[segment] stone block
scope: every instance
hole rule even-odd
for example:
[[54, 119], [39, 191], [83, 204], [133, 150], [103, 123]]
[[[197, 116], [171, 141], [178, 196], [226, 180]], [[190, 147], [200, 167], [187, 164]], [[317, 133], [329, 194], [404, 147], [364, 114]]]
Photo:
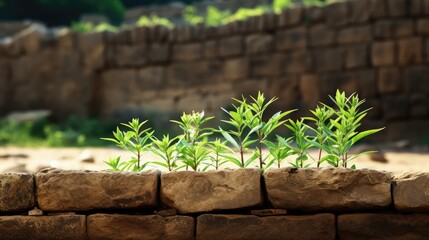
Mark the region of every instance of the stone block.
[[384, 0], [369, 0], [369, 7], [368, 12], [369, 10], [371, 19], [375, 19], [384, 18], [387, 14], [387, 8]]
[[277, 76], [281, 75], [283, 72], [285, 61], [285, 56], [280, 54], [274, 54], [276, 55], [267, 56], [255, 57], [250, 59], [250, 76], [253, 77], [258, 77]]
[[263, 92], [267, 92], [268, 90], [268, 80], [265, 78], [254, 78], [256, 79], [252, 79], [244, 81], [237, 82], [233, 85], [233, 89], [236, 93], [232, 96], [256, 96], [258, 93], [258, 91]]
[[338, 39], [338, 43], [343, 44], [363, 43], [367, 43], [372, 41], [372, 27], [370, 26], [360, 26], [358, 27], [352, 27], [344, 29], [340, 31], [339, 32]]
[[231, 57], [235, 56], [240, 55], [243, 53], [244, 47], [243, 38], [240, 36], [236, 36], [232, 37], [224, 38], [218, 41], [218, 56], [223, 57]]
[[0, 212], [4, 212], [23, 211], [33, 208], [35, 205], [34, 182], [32, 174], [20, 173], [2, 173], [0, 176]]
[[398, 68], [381, 68], [379, 71], [378, 75], [377, 86], [378, 92], [382, 94], [391, 93], [396, 93], [400, 92], [403, 88], [403, 83], [402, 85], [403, 79], [401, 73]]
[[148, 208], [157, 205], [157, 193], [159, 172], [155, 171], [142, 173], [112, 172], [71, 171], [66, 171], [54, 169], [46, 169], [36, 175], [38, 207], [44, 211], [85, 211], [99, 209], [109, 209]]
[[303, 73], [310, 70], [312, 67], [312, 57], [310, 52], [301, 51], [299, 52], [294, 52], [288, 55], [285, 66], [285, 72], [288, 73]]
[[417, 33], [425, 35], [429, 35], [429, 19], [419, 19], [416, 24]]
[[287, 8], [282, 11], [279, 15], [278, 19], [278, 23], [277, 25], [282, 28], [282, 27], [286, 27], [296, 25], [300, 23], [302, 23], [304, 15], [304, 8], [298, 7], [294, 8]]
[[387, 3], [387, 11], [389, 16], [394, 17], [402, 17], [407, 15], [408, 6], [407, 5], [408, 0], [388, 0]]
[[201, 43], [190, 43], [186, 44], [177, 44], [173, 45], [172, 50], [172, 59], [176, 61], [193, 61], [198, 60], [202, 58], [202, 52], [203, 48]]
[[94, 70], [103, 68], [105, 63], [104, 60], [104, 56], [106, 47], [104, 41], [104, 35], [100, 31], [96, 33], [92, 33], [80, 35], [79, 39], [79, 43], [80, 49], [83, 54], [83, 60], [85, 67], [89, 68]]
[[423, 42], [421, 38], [415, 37], [416, 38], [403, 39], [399, 40], [398, 43], [398, 61], [400, 65], [404, 65], [415, 64], [421, 63], [423, 60], [423, 48], [422, 46]]
[[184, 95], [177, 99], [177, 110], [181, 112], [190, 112], [194, 111], [197, 112], [206, 111], [207, 109], [207, 103], [203, 97], [202, 95], [193, 93], [193, 94]]
[[309, 30], [309, 43], [310, 47], [315, 47], [330, 46], [334, 44], [335, 43], [336, 33], [335, 31], [331, 30], [323, 25], [319, 25]]
[[86, 217], [83, 215], [70, 215], [64, 216], [58, 215], [60, 216], [0, 216], [0, 239], [32, 239], [36, 240], [55, 239], [65, 239], [63, 240], [72, 239], [86, 239]]
[[340, 80], [341, 81], [337, 82], [338, 88], [344, 90], [346, 93], [351, 94], [355, 92], [362, 98], [372, 98], [377, 96], [377, 86], [375, 70], [361, 70], [359, 71], [347, 72], [340, 75]]
[[115, 55], [116, 65], [122, 67], [131, 67], [142, 66], [147, 63], [147, 57], [148, 53], [146, 45], [130, 46], [122, 45], [120, 45], [115, 47]]
[[149, 28], [150, 27], [134, 27], [130, 35], [130, 39], [133, 44], [145, 44], [148, 42]]
[[70, 50], [75, 49], [75, 48], [77, 44], [78, 33], [75, 32], [70, 30], [61, 30], [58, 36], [57, 46], [62, 49], [65, 49]]
[[369, 64], [368, 59], [369, 61], [369, 47], [366, 45], [358, 45], [354, 46], [346, 47], [345, 52], [345, 67], [349, 69], [367, 67]]
[[414, 1], [409, 1], [409, 6], [410, 12], [409, 12], [411, 16], [416, 16], [418, 17], [423, 15], [424, 13], [424, 4], [423, 0], [412, 0]]
[[429, 16], [429, 0], [422, 0], [423, 2], [422, 1], [423, 14], [427, 16], [428, 14]]
[[134, 215], [112, 214], [95, 214], [87, 216], [87, 224], [88, 238], [92, 239], [149, 239], [184, 240], [196, 239], [194, 237], [195, 225], [193, 217], [185, 216], [176, 216], [164, 217], [156, 215]]
[[350, 3], [348, 2], [335, 2], [331, 4], [330, 4], [325, 7], [326, 9], [325, 11], [330, 14], [326, 14], [326, 22], [329, 26], [336, 27], [344, 26], [348, 24], [349, 22], [350, 11], [349, 8]]
[[168, 86], [176, 87], [179, 86], [189, 86], [202, 85], [208, 82], [215, 82], [220, 80], [223, 71], [221, 63], [217, 61], [208, 62], [200, 61], [201, 62], [187, 63], [181, 63], [173, 64], [168, 67], [167, 74], [167, 82]]
[[305, 19], [307, 19], [312, 24], [320, 22], [323, 20], [324, 20], [325, 16], [324, 8], [322, 7], [314, 6], [310, 6], [306, 8], [305, 13]]
[[350, 14], [350, 20], [348, 20], [352, 23], [359, 23], [368, 22], [370, 19], [371, 15], [371, 11], [369, 11], [371, 4], [369, 0], [354, 0], [351, 2], [350, 9], [351, 7]]
[[166, 206], [176, 209], [180, 214], [203, 212], [207, 212], [215, 210], [223, 210], [236, 209], [260, 205], [263, 202], [260, 183], [261, 178], [259, 169], [237, 169], [235, 170], [228, 170], [213, 172], [199, 172], [187, 171], [163, 173], [161, 176], [161, 200]]
[[132, 34], [132, 29], [126, 29], [118, 32], [114, 32], [106, 31], [105, 34], [106, 41], [108, 44], [117, 45], [126, 45], [131, 43], [133, 32]]
[[269, 96], [275, 96], [279, 98], [279, 101], [274, 103], [274, 106], [278, 102], [281, 108], [282, 106], [282, 110], [295, 107], [297, 105], [299, 98], [299, 78], [295, 76], [290, 76], [286, 76], [288, 77], [278, 78], [270, 82], [269, 91]]
[[170, 45], [166, 44], [154, 43], [149, 47], [148, 52], [149, 50], [149, 57], [148, 55], [149, 60], [153, 63], [163, 63], [169, 61], [171, 56], [169, 55], [171, 54]]
[[218, 54], [217, 53], [218, 50], [217, 47], [218, 46], [217, 41], [213, 40], [209, 40], [211, 41], [206, 41], [204, 44], [204, 50], [203, 48], [204, 53], [204, 57], [207, 59], [209, 59], [216, 58]]
[[299, 91], [303, 101], [309, 108], [312, 108], [317, 105], [317, 104], [321, 99], [320, 100], [319, 83], [320, 78], [316, 75], [310, 74], [305, 75], [301, 76], [299, 84]]
[[372, 44], [371, 54], [372, 62], [373, 65], [378, 67], [380, 66], [384, 66], [393, 65], [395, 62], [395, 43], [392, 41], [386, 41], [384, 42], [376, 42]]
[[428, 80], [429, 72], [429, 68], [424, 66], [418, 67], [420, 66], [416, 66], [416, 67], [409, 68], [405, 70], [404, 76], [405, 90], [408, 93], [429, 93], [429, 87]]
[[414, 28], [412, 20], [383, 20], [375, 23], [374, 30], [374, 35], [376, 38], [387, 39], [411, 36], [413, 35], [413, 28]]
[[343, 64], [343, 60], [344, 50], [340, 48], [330, 48], [328, 49], [318, 50], [314, 52], [314, 53], [313, 57], [316, 71], [321, 72], [329, 72], [340, 71], [342, 68]]
[[230, 80], [236, 80], [245, 79], [248, 77], [249, 73], [249, 63], [248, 59], [241, 58], [239, 59], [234, 59], [226, 60], [224, 64], [224, 79], [229, 81]]
[[421, 214], [406, 215], [375, 213], [365, 213], [361, 214], [355, 214], [339, 215], [338, 218], [337, 229], [339, 239], [363, 239], [361, 238], [370, 239], [426, 239], [429, 234], [429, 228], [426, 227], [429, 223], [429, 215]]
[[247, 36], [245, 40], [246, 42], [246, 53], [251, 55], [262, 54], [268, 52], [272, 52], [274, 43], [274, 39], [273, 35], [269, 34], [253, 34], [248, 36]]
[[383, 119], [388, 120], [392, 120], [405, 119], [408, 115], [409, 105], [407, 96], [396, 94], [398, 95], [382, 97], [381, 102], [381, 107]]
[[264, 172], [264, 176], [268, 198], [273, 207], [307, 212], [320, 211], [364, 211], [382, 209], [387, 209], [392, 203], [390, 189], [391, 178], [390, 173], [366, 169], [354, 170], [342, 168], [315, 168], [301, 169], [283, 168], [281, 169], [270, 169]]
[[154, 66], [145, 68], [139, 70], [137, 74], [137, 84], [143, 89], [154, 88], [158, 88], [165, 85], [166, 79], [166, 72], [165, 67], [159, 66]]
[[276, 48], [279, 50], [288, 50], [305, 48], [307, 46], [307, 42], [306, 35], [307, 31], [305, 27], [300, 27], [288, 30], [278, 31], [276, 37]]
[[335, 239], [335, 216], [332, 214], [324, 214], [309, 215], [297, 216], [273, 216], [263, 217], [244, 215], [230, 215], [216, 214], [218, 215], [206, 214], [202, 215], [197, 218], [197, 223], [196, 238], [209, 240], [222, 238], [232, 240], [237, 239], [247, 239], [251, 240], [256, 239], [329, 239]]

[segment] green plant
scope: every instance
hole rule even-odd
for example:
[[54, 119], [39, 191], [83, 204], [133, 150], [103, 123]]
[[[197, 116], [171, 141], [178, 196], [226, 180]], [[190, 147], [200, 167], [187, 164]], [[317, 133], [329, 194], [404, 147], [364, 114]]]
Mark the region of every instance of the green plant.
[[162, 139], [159, 139], [155, 137], [152, 137], [152, 141], [153, 143], [151, 148], [150, 149], [151, 151], [162, 159], [162, 161], [153, 161], [152, 163], [159, 165], [168, 169], [168, 171], [178, 170], [180, 168], [178, 164], [178, 151], [177, 153], [178, 144], [177, 137], [175, 138], [170, 139], [170, 137], [167, 133], [167, 135], [163, 135]]
[[274, 0], [273, 3], [273, 9], [275, 13], [280, 13], [283, 9], [288, 8], [293, 6], [293, 1], [291, 0]]
[[183, 17], [184, 21], [191, 25], [195, 25], [199, 24], [204, 23], [204, 17], [200, 15], [198, 15], [195, 7], [191, 5], [186, 7], [185, 8], [183, 12]]
[[276, 164], [279, 169], [286, 158], [295, 154], [295, 152], [290, 146], [290, 145], [292, 138], [285, 139], [280, 137], [281, 136], [277, 136], [277, 144], [272, 143], [274, 142], [268, 141], [264, 142], [266, 146], [267, 145], [270, 155], [268, 156], [269, 160], [267, 162], [266, 168], [269, 168], [271, 165]]
[[212, 153], [213, 154], [208, 157], [211, 161], [211, 163], [207, 164], [207, 168], [206, 169], [211, 166], [212, 167], [216, 170], [218, 170], [220, 166], [228, 162], [229, 154], [233, 153], [233, 151], [226, 145], [227, 141], [222, 141], [218, 138], [217, 137], [214, 141], [209, 143], [208, 146]]
[[150, 17], [144, 16], [142, 16], [137, 20], [136, 25], [140, 27], [147, 27], [162, 26], [170, 29], [174, 27], [173, 23], [166, 18], [163, 18], [156, 15], [151, 15]]
[[[374, 151], [368, 151], [352, 156], [349, 155], [349, 149], [357, 142], [363, 138], [383, 130], [385, 128], [372, 129], [361, 132], [358, 131], [362, 120], [370, 109], [360, 110], [360, 108], [365, 101], [359, 99], [358, 95], [354, 93], [348, 97], [346, 97], [345, 92], [340, 92], [338, 89], [334, 98], [330, 96], [336, 107], [337, 108], [334, 114], [336, 116], [334, 119], [330, 119], [330, 123], [333, 127], [325, 127], [323, 128], [326, 135], [325, 141], [321, 144], [317, 141], [312, 141], [313, 145], [322, 149], [328, 154], [325, 158], [330, 165], [337, 167], [347, 167], [348, 163], [349, 162], [363, 155], [373, 152]], [[351, 168], [355, 168], [354, 164]]]
[[[142, 162], [142, 157], [143, 153], [150, 150], [151, 144], [149, 141], [153, 134], [153, 131], [150, 131], [150, 128], [143, 129], [143, 125], [148, 121], [139, 122], [141, 121], [138, 119], [132, 119], [132, 121], [127, 123], [120, 123], [124, 126], [130, 130], [126, 131], [120, 131], [119, 126], [113, 134], [114, 138], [101, 138], [104, 140], [113, 142], [119, 147], [125, 150], [132, 152], [134, 156], [128, 161], [120, 162], [120, 158], [115, 158], [106, 163], [114, 169], [119, 169], [122, 171], [128, 171], [139, 172], [143, 170], [150, 162]], [[112, 167], [113, 164], [117, 164], [115, 165]]]
[[309, 138], [306, 134], [308, 127], [305, 123], [303, 119], [295, 121], [289, 120], [289, 124], [286, 124], [287, 128], [288, 128], [292, 131], [293, 137], [295, 141], [296, 146], [290, 146], [288, 142], [281, 138], [278, 139], [285, 145], [290, 147], [297, 156], [295, 162], [290, 164], [296, 168], [306, 168], [311, 164], [304, 164], [308, 159], [309, 154], [308, 153], [309, 149], [312, 147], [312, 143], [310, 142]]

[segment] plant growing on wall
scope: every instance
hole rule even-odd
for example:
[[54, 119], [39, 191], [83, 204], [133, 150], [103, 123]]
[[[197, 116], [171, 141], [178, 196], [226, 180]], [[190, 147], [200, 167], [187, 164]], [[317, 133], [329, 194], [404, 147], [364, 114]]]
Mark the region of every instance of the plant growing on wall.
[[169, 135], [167, 134], [168, 135], [163, 135], [162, 139], [159, 139], [155, 137], [152, 138], [152, 143], [153, 143], [150, 149], [151, 151], [152, 152], [161, 158], [161, 161], [153, 161], [152, 163], [156, 164], [160, 166], [164, 167], [170, 171], [181, 169], [180, 168], [178, 164], [178, 143], [177, 137], [171, 139]]

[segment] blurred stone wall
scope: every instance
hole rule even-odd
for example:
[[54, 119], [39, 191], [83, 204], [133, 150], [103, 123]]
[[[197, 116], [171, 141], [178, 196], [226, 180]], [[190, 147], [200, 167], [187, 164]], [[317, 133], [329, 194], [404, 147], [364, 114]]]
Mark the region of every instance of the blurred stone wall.
[[219, 115], [219, 107], [231, 104], [230, 98], [254, 93], [260, 90], [271, 96], [279, 96], [276, 109], [300, 108], [298, 115], [308, 114], [308, 109], [313, 107], [320, 101], [328, 101], [328, 95], [333, 94], [337, 88], [349, 93], [356, 92], [362, 97], [367, 99], [367, 107], [372, 107], [366, 124], [371, 127], [387, 126], [387, 130], [378, 135], [392, 139], [401, 139], [405, 134], [416, 135], [423, 134], [429, 126], [429, 0], [356, 0], [332, 4], [325, 7], [297, 8], [286, 10], [279, 15], [266, 15], [216, 28], [206, 27], [181, 27], [170, 30], [161, 27], [149, 28], [135, 28], [116, 33], [94, 33], [82, 35], [67, 31], [59, 31], [43, 37], [35, 31], [29, 31], [0, 46], [0, 107], [3, 114], [11, 110], [22, 110], [38, 108], [52, 109], [58, 116], [66, 116], [71, 113], [86, 114], [91, 113], [108, 118], [123, 116], [143, 112], [155, 112], [178, 113], [182, 111], [204, 110], [210, 114]]

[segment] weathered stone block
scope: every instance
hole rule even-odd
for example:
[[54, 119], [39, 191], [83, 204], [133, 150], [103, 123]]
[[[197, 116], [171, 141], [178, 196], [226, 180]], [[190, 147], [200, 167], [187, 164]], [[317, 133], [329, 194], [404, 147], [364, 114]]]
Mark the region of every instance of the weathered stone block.
[[302, 97], [303, 102], [310, 108], [312, 108], [317, 105], [317, 104], [320, 100], [319, 85], [319, 80], [318, 76], [312, 74], [309, 74], [301, 76], [299, 85], [300, 89], [300, 93]]
[[372, 27], [370, 26], [361, 26], [357, 27], [353, 27], [344, 29], [339, 32], [338, 41], [341, 44], [362, 43], [367, 43], [371, 41], [372, 39]]
[[277, 32], [276, 39], [276, 45], [278, 50], [288, 50], [295, 49], [304, 48], [307, 46], [306, 33], [307, 31], [305, 27], [299, 27], [293, 29], [281, 31]]
[[197, 84], [201, 85], [210, 82], [215, 82], [219, 80], [223, 71], [221, 63], [217, 61], [212, 61], [208, 62], [200, 61], [201, 62], [187, 63], [183, 63], [173, 64], [168, 67], [167, 74], [167, 81], [168, 85], [173, 87], [180, 86], [194, 86]]
[[340, 48], [332, 48], [328, 49], [318, 50], [314, 52], [313, 56], [315, 63], [315, 69], [320, 72], [326, 72], [339, 71], [342, 69], [343, 61], [344, 50]]
[[398, 68], [383, 68], [379, 70], [377, 85], [378, 91], [383, 94], [388, 93], [396, 93], [401, 91], [403, 87], [401, 73]]
[[376, 80], [376, 74], [375, 70], [363, 70], [359, 71], [347, 72], [340, 75], [340, 79], [336, 84], [338, 89], [343, 89], [346, 93], [351, 94], [355, 92], [361, 97], [365, 98], [369, 98], [376, 97], [377, 93], [376, 89], [377, 85]]
[[310, 52], [306, 52], [303, 51], [299, 52], [294, 52], [288, 55], [288, 57], [286, 61], [285, 72], [288, 73], [302, 73], [307, 71], [311, 69], [312, 67], [312, 57]]
[[372, 64], [375, 66], [380, 66], [393, 65], [395, 62], [395, 43], [392, 41], [388, 41], [384, 42], [376, 42], [372, 44]]
[[156, 205], [157, 201], [157, 193], [159, 172], [155, 171], [140, 173], [112, 172], [71, 171], [66, 171], [54, 169], [47, 169], [38, 173], [36, 179], [38, 196], [37, 196], [39, 208], [45, 211], [84, 211], [98, 209], [122, 209], [142, 207], [152, 207]]
[[181, 240], [194, 239], [194, 218], [187, 216], [178, 216], [164, 217], [156, 215], [133, 215], [111, 214], [96, 214], [87, 216], [87, 223], [88, 239], [152, 239]]
[[166, 44], [159, 44], [155, 43], [151, 45], [150, 44], [149, 51], [149, 56], [148, 56], [151, 62], [156, 63], [166, 62], [166, 61], [170, 60], [170, 45]]
[[406, 0], [388, 0], [387, 3], [387, 8], [389, 16], [394, 17], [399, 17], [406, 16], [408, 7], [407, 4], [408, 1]]
[[335, 31], [329, 29], [323, 25], [318, 26], [310, 29], [309, 32], [309, 45], [312, 47], [330, 46], [334, 44], [335, 43], [336, 33]]
[[202, 58], [202, 52], [203, 48], [201, 43], [191, 43], [187, 44], [179, 44], [173, 45], [172, 52], [172, 59], [178, 61], [193, 61], [198, 60]]
[[278, 18], [278, 26], [281, 27], [285, 27], [289, 26], [296, 25], [302, 22], [304, 15], [304, 8], [298, 7], [294, 8], [290, 8], [284, 9], [281, 13]]
[[343, 26], [349, 23], [349, 2], [338, 2], [327, 5], [325, 11], [329, 13], [330, 14], [326, 14], [326, 23], [330, 26], [338, 27], [339, 26]]
[[367, 67], [369, 64], [368, 60], [369, 58], [369, 47], [366, 45], [359, 45], [355, 46], [347, 47], [345, 51], [345, 67], [351, 69], [349, 68], [354, 68]]
[[86, 220], [84, 215], [68, 215], [66, 216], [0, 216], [0, 239], [33, 239], [37, 240], [54, 239], [86, 239]]
[[259, 54], [269, 52], [273, 50], [274, 41], [274, 37], [270, 34], [253, 34], [246, 37], [246, 52], [249, 54]]
[[104, 36], [102, 32], [98, 32], [96, 33], [92, 33], [80, 35], [79, 39], [79, 43], [80, 49], [83, 54], [83, 60], [86, 67], [90, 69], [101, 69], [105, 64], [104, 60], [105, 48], [104, 40]]
[[138, 85], [144, 89], [162, 87], [166, 80], [166, 71], [164, 67], [160, 66], [152, 66], [154, 67], [149, 67], [141, 69], [138, 72], [137, 81]]
[[351, 2], [350, 19], [349, 21], [353, 23], [357, 23], [368, 22], [371, 16], [371, 11], [368, 10], [371, 8], [371, 4], [369, 0], [355, 0]]
[[212, 40], [210, 41], [206, 41], [204, 44], [204, 57], [208, 59], [214, 58], [217, 57], [217, 41]]
[[281, 75], [283, 72], [285, 61], [285, 56], [280, 54], [274, 54], [276, 55], [268, 56], [264, 56], [252, 58], [250, 60], [250, 76], [253, 77], [258, 77], [277, 76]]
[[260, 205], [262, 202], [262, 196], [260, 182], [260, 169], [237, 169], [235, 170], [212, 172], [196, 172], [188, 171], [164, 173], [161, 176], [161, 200], [167, 206], [175, 209], [181, 214], [187, 213], [206, 212], [216, 210], [221, 210], [236, 209]]
[[24, 211], [33, 208], [35, 204], [34, 185], [33, 174], [17, 173], [4, 173], [0, 175], [0, 212], [17, 211]]
[[388, 39], [400, 37], [410, 36], [413, 35], [413, 21], [411, 20], [382, 20], [384, 21], [379, 21], [375, 23], [374, 32], [375, 37], [379, 38]]
[[404, 79], [405, 77], [405, 89], [407, 93], [429, 93], [429, 86], [427, 77], [429, 76], [429, 68], [427, 67], [421, 66], [423, 67], [413, 67], [405, 70]]
[[277, 216], [261, 217], [245, 215], [217, 215], [205, 214], [197, 217], [197, 226], [196, 235], [197, 239], [217, 239], [221, 236], [222, 239], [274, 239], [335, 239], [335, 216], [332, 214], [322, 214], [298, 216]]
[[356, 214], [338, 215], [338, 235], [339, 239], [363, 239], [361, 238], [370, 239], [426, 239], [429, 234], [429, 230], [427, 227], [429, 223], [429, 215], [419, 214], [410, 215], [388, 214], [373, 214], [370, 213], [366, 214]]
[[120, 45], [115, 47], [115, 55], [116, 65], [121, 67], [134, 66], [141, 66], [147, 63], [147, 46], [145, 45], [131, 46], [125, 46]]
[[[270, 96], [275, 96], [279, 98], [281, 102], [279, 102], [279, 108], [281, 107], [282, 109], [286, 108], [290, 108], [295, 107], [299, 99], [299, 78], [295, 76], [292, 76], [288, 75], [287, 77], [277, 78], [270, 82], [269, 91], [270, 92], [268, 92]], [[276, 103], [275, 102], [273, 107], [275, 107]]]
[[264, 176], [268, 198], [273, 207], [310, 212], [315, 211], [349, 211], [387, 209], [391, 203], [390, 188], [391, 178], [390, 173], [366, 169], [356, 170], [341, 168], [315, 168], [301, 169], [284, 168], [265, 171]]
[[224, 70], [224, 79], [227, 80], [237, 80], [244, 79], [248, 77], [249, 67], [249, 63], [248, 59], [244, 59], [240, 58], [241, 59], [235, 59], [227, 60], [225, 61]]
[[393, 189], [393, 197], [396, 210], [403, 212], [419, 212], [417, 213], [429, 212], [429, 193], [427, 190], [429, 187], [429, 173], [410, 173], [400, 176], [394, 180]]
[[218, 56], [223, 57], [230, 57], [239, 55], [243, 53], [243, 47], [244, 43], [243, 42], [243, 38], [240, 36], [236, 36], [234, 37], [230, 37], [219, 40], [218, 45]]
[[400, 65], [417, 64], [422, 62], [423, 58], [422, 44], [423, 42], [421, 38], [415, 37], [417, 38], [403, 39], [399, 40], [398, 43], [398, 61]]
[[385, 17], [387, 15], [387, 11], [385, 1], [383, 0], [369, 0], [369, 7], [367, 11], [369, 11], [371, 19], [376, 19]]
[[418, 33], [421, 34], [428, 35], [429, 33], [429, 19], [419, 19], [416, 24], [416, 28]]

